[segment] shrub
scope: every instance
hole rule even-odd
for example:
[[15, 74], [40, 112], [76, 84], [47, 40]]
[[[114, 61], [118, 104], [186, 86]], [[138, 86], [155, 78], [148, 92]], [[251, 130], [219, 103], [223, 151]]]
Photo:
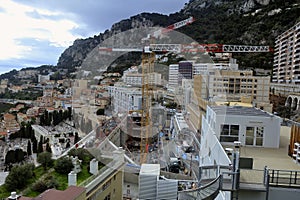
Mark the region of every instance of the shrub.
[[61, 174], [68, 174], [72, 169], [74, 167], [72, 163], [72, 159], [70, 157], [64, 156], [66, 157], [63, 157], [57, 160], [54, 167], [55, 171]]

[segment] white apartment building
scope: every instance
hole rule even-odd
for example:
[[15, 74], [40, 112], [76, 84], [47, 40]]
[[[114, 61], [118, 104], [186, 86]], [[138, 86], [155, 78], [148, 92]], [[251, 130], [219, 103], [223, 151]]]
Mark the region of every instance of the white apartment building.
[[[196, 75], [203, 74], [207, 74], [212, 70], [224, 70], [222, 69], [231, 70], [238, 70], [238, 64], [237, 64], [235, 59], [230, 59], [230, 62], [228, 63], [195, 63], [195, 61], [183, 61], [180, 63], [192, 63], [192, 72], [193, 76]], [[169, 66], [169, 78], [168, 89], [171, 91], [175, 91], [178, 86], [180, 86], [179, 83], [180, 76], [179, 73], [179, 65], [181, 64], [172, 64], [170, 65]]]
[[[143, 83], [143, 75], [141, 73], [133, 72], [131, 73], [126, 73], [123, 77], [123, 81], [128, 85], [137, 86], [141, 87]], [[147, 74], [148, 78], [148, 83], [152, 85], [162, 85], [161, 74], [154, 72], [152, 73]]]
[[179, 65], [177, 64], [172, 64], [170, 65], [169, 66], [169, 75], [168, 90], [172, 91], [176, 91], [175, 90], [178, 86], [178, 71]]
[[211, 70], [221, 70], [225, 69], [238, 70], [238, 64], [236, 64], [236, 60], [232, 58], [230, 63], [197, 63], [193, 64], [193, 74], [196, 75], [202, 74], [206, 74]]
[[293, 83], [300, 84], [300, 22], [295, 25], [277, 37], [275, 41], [275, 49], [274, 58], [273, 75], [272, 82], [279, 83]]
[[142, 86], [143, 80], [143, 75], [139, 73], [125, 73], [127, 74], [123, 76], [124, 83], [128, 84], [126, 85], [138, 86]]
[[112, 97], [112, 101], [113, 109], [114, 113], [120, 113], [127, 112], [131, 110], [141, 110], [142, 106], [142, 92], [140, 88], [129, 87], [127, 86], [123, 86], [119, 85], [121, 86], [111, 86], [108, 88], [111, 99]]
[[48, 75], [38, 75], [38, 82], [40, 83], [44, 83], [50, 80], [50, 74]]

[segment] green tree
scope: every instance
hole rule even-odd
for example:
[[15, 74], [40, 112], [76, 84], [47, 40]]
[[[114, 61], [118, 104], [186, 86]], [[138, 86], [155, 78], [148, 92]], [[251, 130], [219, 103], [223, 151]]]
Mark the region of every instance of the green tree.
[[32, 152], [34, 153], [38, 153], [37, 144], [37, 140], [34, 138], [32, 142]]
[[42, 141], [39, 141], [38, 144], [37, 149], [37, 153], [42, 153], [43, 151], [43, 145]]
[[7, 165], [11, 163], [15, 163], [16, 161], [15, 156], [16, 158], [15, 154], [15, 151], [14, 150], [10, 150], [6, 153], [5, 160], [5, 164]]
[[28, 140], [27, 147], [27, 154], [28, 156], [32, 155], [32, 149], [30, 140]]
[[68, 174], [72, 169], [74, 167], [72, 163], [72, 159], [70, 157], [66, 156], [63, 157], [57, 160], [54, 166], [55, 171], [61, 174]]
[[72, 116], [72, 108], [70, 107], [68, 107], [68, 118], [71, 122]]
[[58, 125], [61, 120], [59, 117], [58, 111], [56, 110], [54, 110], [53, 115], [53, 124], [54, 126]]
[[6, 178], [5, 181], [5, 185], [7, 189], [11, 191], [15, 191], [17, 189], [21, 189], [27, 184], [29, 179], [33, 177], [33, 173], [34, 165], [32, 164], [27, 164], [23, 165], [17, 166], [19, 165], [13, 166], [9, 174]]
[[96, 114], [99, 115], [104, 115], [105, 114], [105, 110], [101, 108], [97, 110]]
[[40, 117], [40, 125], [44, 126], [46, 123], [45, 114], [42, 114]]
[[51, 157], [51, 153], [47, 152], [43, 152], [39, 154], [37, 158], [38, 163], [39, 163], [43, 166], [44, 170], [46, 170], [48, 166], [49, 167], [53, 165], [53, 161]]
[[52, 153], [51, 147], [50, 146], [48, 141], [46, 144], [46, 150], [47, 152]]
[[80, 139], [78, 135], [78, 132], [75, 132], [74, 140], [74, 144], [76, 144]]
[[68, 141], [66, 145], [66, 149], [70, 148], [71, 144], [70, 146], [70, 141]]
[[20, 149], [16, 149], [15, 152], [15, 158], [16, 162], [22, 162], [24, 160], [26, 153], [22, 151], [24, 150]]

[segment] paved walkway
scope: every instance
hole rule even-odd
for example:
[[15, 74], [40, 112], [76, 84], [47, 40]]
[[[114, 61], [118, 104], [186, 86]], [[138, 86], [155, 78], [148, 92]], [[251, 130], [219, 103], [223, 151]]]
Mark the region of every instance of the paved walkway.
[[288, 148], [290, 137], [290, 127], [284, 126], [281, 127], [280, 140], [280, 146], [277, 150], [277, 148], [269, 148], [241, 147], [240, 153], [241, 153], [240, 157], [252, 157], [254, 158], [253, 163], [253, 168], [256, 169], [263, 169], [265, 165], [266, 166], [271, 169], [292, 170], [300, 170], [300, 165], [296, 164], [293, 159], [289, 156], [288, 155]]

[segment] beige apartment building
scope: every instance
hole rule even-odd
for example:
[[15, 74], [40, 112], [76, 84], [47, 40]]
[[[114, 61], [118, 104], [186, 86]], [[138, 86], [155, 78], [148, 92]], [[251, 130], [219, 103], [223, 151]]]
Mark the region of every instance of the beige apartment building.
[[187, 110], [189, 114], [189, 118], [197, 130], [200, 130], [201, 125], [201, 121], [202, 115], [206, 113], [207, 105], [216, 105], [220, 104], [229, 105], [241, 105], [241, 103], [248, 104], [248, 106], [254, 106], [267, 111], [270, 112], [272, 111], [272, 106], [269, 100], [270, 77], [253, 76], [252, 71], [240, 70], [212, 70], [204, 75], [194, 75], [194, 94], [190, 97], [192, 97], [190, 105], [187, 106]]
[[291, 83], [300, 84], [300, 22], [295, 25], [277, 37], [275, 41], [275, 47], [273, 73], [272, 82], [279, 83]]

